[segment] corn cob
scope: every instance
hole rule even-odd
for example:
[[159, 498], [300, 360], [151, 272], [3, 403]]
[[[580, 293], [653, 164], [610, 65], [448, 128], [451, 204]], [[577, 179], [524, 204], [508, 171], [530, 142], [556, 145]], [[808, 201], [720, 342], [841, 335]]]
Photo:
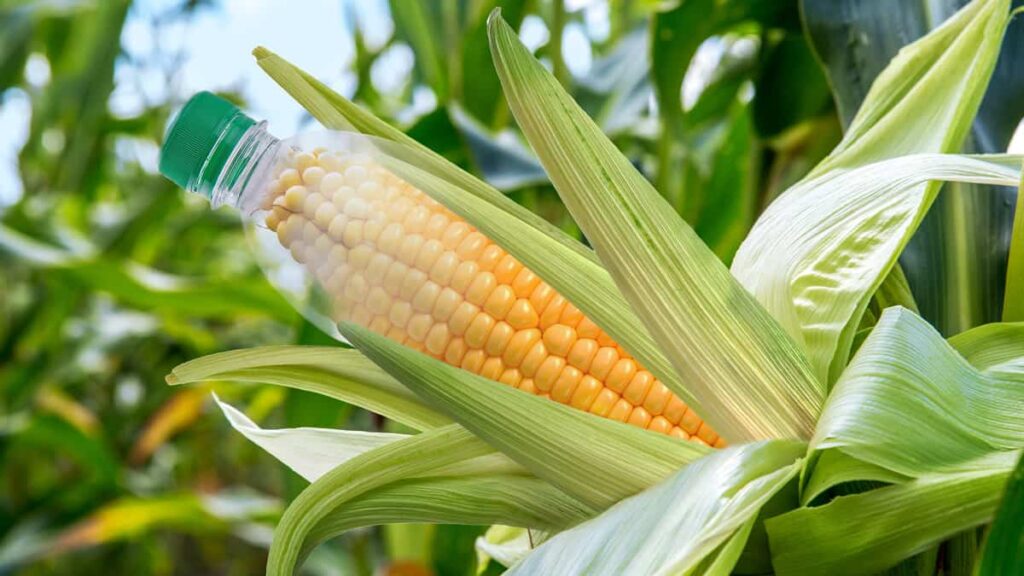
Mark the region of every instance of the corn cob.
[[725, 444], [689, 407], [572, 304], [515, 259], [451, 211], [362, 154], [334, 153], [321, 150], [291, 154], [278, 168], [263, 200], [267, 227], [275, 232], [281, 244], [314, 275], [332, 299], [334, 319], [353, 321], [402, 344], [479, 375], [599, 415], [651, 430], [719, 447]]

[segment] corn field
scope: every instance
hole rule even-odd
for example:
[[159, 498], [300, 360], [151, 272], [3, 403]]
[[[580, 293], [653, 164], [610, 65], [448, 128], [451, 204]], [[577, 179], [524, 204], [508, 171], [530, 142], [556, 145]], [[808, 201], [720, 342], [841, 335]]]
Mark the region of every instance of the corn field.
[[861, 0], [339, 0], [305, 3], [172, 0], [0, 1], [0, 424], [0, 574], [537, 575], [1014, 575], [1024, 573], [1024, 199], [1018, 192], [1024, 164], [1024, 31], [1019, 0], [942, 0], [922, 3]]

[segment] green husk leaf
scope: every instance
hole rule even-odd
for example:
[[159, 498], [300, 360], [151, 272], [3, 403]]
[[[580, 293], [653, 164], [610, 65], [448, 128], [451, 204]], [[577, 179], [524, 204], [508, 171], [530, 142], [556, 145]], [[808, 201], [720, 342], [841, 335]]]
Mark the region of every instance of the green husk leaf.
[[926, 476], [908, 483], [874, 490], [860, 494], [839, 497], [824, 506], [799, 509], [768, 519], [766, 524], [773, 555], [772, 563], [779, 576], [811, 574], [854, 575], [878, 573], [965, 530], [977, 527], [989, 521], [995, 513], [1001, 490], [1009, 475], [1011, 468], [1003, 467], [965, 473]]
[[[296, 567], [302, 551], [312, 544], [310, 536], [322, 522], [333, 514], [342, 514], [343, 507], [372, 491], [398, 482], [431, 477], [457, 477], [514, 475], [529, 476], [521, 468], [461, 427], [453, 424], [395, 441], [353, 458], [322, 476], [299, 495], [285, 512], [276, 530], [268, 561], [267, 574], [271, 576], [290, 575]], [[381, 518], [391, 518], [390, 511]]]
[[982, 549], [982, 558], [976, 569], [976, 575], [1008, 576], [1024, 573], [1024, 527], [1020, 521], [1024, 516], [1024, 456], [1022, 456], [1009, 480], [1000, 506]]
[[308, 481], [313, 482], [337, 466], [365, 452], [408, 437], [404, 434], [313, 428], [277, 429], [270, 430], [261, 428], [241, 412], [221, 400], [214, 393], [214, 399], [231, 426], [238, 432], [270, 454]]
[[[978, 472], [1005, 467], [1008, 459], [1024, 446], [1024, 389], [1017, 380], [978, 370], [957, 353], [932, 326], [913, 313], [899, 308], [890, 308], [883, 315], [837, 384], [827, 403], [811, 446], [813, 452], [834, 449], [860, 461], [895, 473], [914, 478], [940, 473]], [[819, 461], [813, 472], [811, 482], [823, 487], [837, 483], [829, 466]], [[914, 433], [893, 433], [900, 429]]]
[[352, 323], [341, 323], [341, 332], [370, 358], [393, 376], [478, 436], [536, 475], [590, 506], [603, 509], [658, 482], [680, 467], [708, 453], [710, 449], [695, 443], [682, 441], [597, 416], [508, 387], [436, 360]]
[[679, 373], [700, 408], [700, 414], [721, 435], [731, 442], [768, 438], [808, 437], [823, 400], [824, 386], [813, 377], [807, 359], [770, 315], [740, 286], [714, 254], [645, 179], [520, 42], [516, 34], [495, 14], [489, 23], [493, 58], [512, 111], [563, 199], [626, 298]]
[[450, 424], [451, 420], [428, 405], [357, 351], [333, 347], [305, 346], [268, 346], [213, 354], [184, 363], [174, 368], [166, 381], [172, 385], [194, 383], [209, 380], [223, 380], [274, 384], [316, 393], [367, 409], [418, 430], [424, 430]]
[[733, 273], [764, 304], [808, 354], [818, 376], [833, 383], [846, 366], [858, 325], [874, 294], [926, 212], [939, 189], [926, 183], [933, 180], [962, 181], [1014, 185], [1020, 178], [1020, 157], [1003, 155], [979, 156], [920, 154], [896, 158], [854, 168], [835, 168], [816, 178], [803, 181], [786, 192], [764, 212], [741, 247], [732, 266]]
[[808, 483], [801, 492], [801, 504], [807, 505], [823, 494], [830, 488], [848, 482], [861, 482], [865, 481], [882, 482], [888, 484], [898, 484], [913, 480], [908, 476], [897, 473], [880, 466], [864, 462], [846, 454], [840, 450], [828, 449], [820, 452], [817, 456], [814, 466], [815, 473], [811, 475]]
[[797, 476], [804, 443], [791, 441], [767, 441], [726, 448], [694, 462], [661, 483], [612, 507], [597, 517], [551, 538], [514, 567], [509, 574], [589, 574], [693, 574], [706, 558], [720, 550], [721, 564], [711, 563], [715, 570], [731, 570], [746, 537], [738, 543], [729, 541], [737, 532], [750, 530], [750, 523], [765, 503]]
[[[911, 202], [893, 217], [879, 204], [871, 205], [870, 180], [843, 179], [838, 171], [869, 170], [859, 174], [860, 179], [884, 180], [883, 161], [907, 154], [957, 151], [971, 125], [997, 57], [1009, 14], [1008, 0], [977, 0], [923, 38], [905, 48], [877, 78], [839, 146], [800, 183], [782, 195], [761, 218], [738, 252], [731, 269], [745, 286], [781, 322], [797, 342], [805, 347], [818, 377], [834, 383], [847, 360], [853, 338], [869, 298], [878, 287], [934, 199], [939, 184], [922, 178], [899, 187], [898, 197]], [[836, 227], [836, 215], [847, 221], [844, 227]], [[868, 168], [874, 162], [879, 171]]]
[[486, 525], [499, 523], [511, 526], [556, 530], [566, 529], [593, 516], [596, 512], [545, 482], [534, 478], [516, 475], [494, 475], [456, 478], [440, 477], [402, 481], [365, 493], [324, 518], [310, 532], [303, 554], [308, 554], [316, 544], [351, 529], [377, 524], [414, 522]]
[[1024, 379], [1024, 321], [1014, 323], [997, 323], [987, 324], [961, 333], [948, 339], [949, 344], [977, 369], [994, 376], [1000, 377]]

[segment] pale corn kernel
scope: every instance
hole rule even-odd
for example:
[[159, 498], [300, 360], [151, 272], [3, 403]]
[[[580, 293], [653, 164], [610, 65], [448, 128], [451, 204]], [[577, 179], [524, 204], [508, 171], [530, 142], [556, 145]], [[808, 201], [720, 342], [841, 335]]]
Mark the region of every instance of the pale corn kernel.
[[466, 331], [469, 327], [471, 322], [479, 315], [480, 308], [468, 302], [463, 301], [456, 309], [449, 322], [452, 333], [458, 336], [463, 336]]
[[529, 298], [530, 295], [540, 283], [540, 278], [527, 268], [521, 268], [519, 272], [512, 282], [512, 286], [516, 293], [517, 297], [522, 298]]
[[319, 190], [324, 196], [333, 200], [334, 194], [336, 192], [341, 188], [344, 182], [343, 177], [338, 173], [333, 171], [326, 173], [319, 183]]
[[426, 337], [427, 333], [434, 323], [432, 317], [426, 314], [413, 314], [405, 328], [410, 338], [418, 342], [423, 342]]
[[498, 381], [513, 387], [517, 387], [522, 380], [522, 375], [519, 370], [512, 368], [506, 368], [501, 374], [498, 379]]
[[456, 250], [463, 240], [471, 232], [471, 227], [467, 224], [463, 222], [456, 222], [447, 228], [442, 236], [442, 242], [447, 250]]
[[392, 265], [393, 259], [385, 254], [377, 252], [371, 258], [364, 272], [368, 281], [373, 284], [380, 285], [384, 283], [386, 276]]
[[389, 318], [392, 324], [398, 327], [404, 328], [412, 317], [413, 313], [412, 306], [407, 302], [395, 302], [389, 312]]
[[307, 220], [303, 223], [302, 232], [302, 242], [307, 245], [312, 245], [322, 233], [315, 223]]
[[390, 339], [401, 344], [405, 343], [407, 339], [407, 333], [401, 328], [393, 326], [387, 332], [386, 336]]
[[552, 399], [561, 403], [569, 403], [579, 384], [583, 376], [582, 372], [571, 366], [565, 366], [557, 378], [550, 392]]
[[302, 211], [304, 205], [309, 192], [304, 186], [296, 184], [288, 188], [285, 194], [285, 207], [292, 212], [298, 212]]
[[307, 195], [302, 206], [302, 211], [310, 220], [314, 219], [318, 208], [326, 202], [325, 198], [320, 194], [316, 192], [312, 192]]
[[406, 216], [403, 222], [403, 226], [411, 233], [420, 234], [425, 232], [431, 213], [428, 209], [422, 206], [418, 206], [410, 211]]
[[618, 353], [614, 348], [608, 347], [600, 347], [595, 355], [588, 372], [593, 376], [601, 381], [605, 381], [612, 368], [619, 359]]
[[426, 349], [433, 354], [440, 355], [444, 353], [451, 339], [451, 336], [448, 327], [442, 323], [437, 323], [431, 327], [426, 336], [425, 345]]
[[625, 422], [630, 415], [634, 406], [624, 399], [620, 398], [616, 395], [617, 399], [618, 398], [607, 414], [608, 418], [622, 422]]
[[445, 354], [444, 359], [448, 364], [456, 366], [460, 365], [464, 356], [467, 352], [468, 348], [462, 338], [452, 338], [445, 350]]
[[658, 415], [662, 414], [672, 395], [666, 386], [661, 382], [655, 379], [654, 383], [646, 395], [643, 404], [644, 408], [653, 415]]
[[551, 326], [544, 331], [544, 342], [548, 349], [549, 353], [563, 357], [567, 356], [570, 350], [575, 343], [576, 339], [576, 334], [570, 327], [558, 324]]
[[487, 358], [485, 353], [481, 350], [469, 350], [464, 356], [460, 365], [460, 367], [473, 373], [478, 375]]
[[498, 285], [490, 294], [483, 304], [483, 309], [489, 314], [499, 320], [505, 319], [515, 302], [515, 297], [514, 292], [509, 285]]
[[542, 336], [539, 330], [535, 329], [519, 329], [512, 337], [502, 356], [504, 362], [507, 366], [514, 367], [519, 367], [523, 360], [534, 345], [540, 341]]
[[461, 296], [456, 292], [449, 288], [444, 288], [438, 295], [432, 313], [434, 318], [441, 322], [445, 322], [449, 320], [455, 312], [457, 308], [463, 301]]
[[450, 225], [450, 219], [442, 213], [436, 213], [431, 215], [423, 232], [424, 235], [430, 238], [440, 240], [444, 231]]
[[445, 250], [442, 245], [438, 240], [432, 239], [428, 239], [423, 244], [417, 255], [415, 263], [416, 267], [424, 271], [430, 271], [435, 263]]
[[566, 364], [564, 358], [549, 355], [540, 365], [533, 376], [534, 381], [537, 387], [544, 392], [549, 392], [554, 384], [557, 378], [562, 371]]
[[469, 287], [471, 283], [479, 274], [479, 267], [476, 262], [468, 261], [464, 261], [459, 264], [454, 272], [449, 285], [455, 290], [464, 293]]
[[443, 286], [449, 286], [452, 282], [454, 276], [459, 265], [459, 261], [457, 255], [452, 251], [444, 251], [436, 260], [430, 270], [429, 275], [432, 280]]
[[363, 233], [365, 241], [375, 243], [377, 240], [384, 227], [384, 222], [379, 220], [371, 219], [363, 222]]
[[489, 244], [479, 256], [478, 261], [482, 270], [490, 272], [494, 270], [497, 264], [505, 254], [504, 250], [495, 244]]
[[344, 213], [352, 219], [367, 219], [371, 211], [371, 205], [365, 200], [358, 197], [353, 197], [345, 204]]
[[483, 364], [479, 372], [480, 376], [493, 380], [497, 380], [505, 369], [500, 358], [490, 357]]
[[424, 243], [423, 237], [415, 234], [405, 236], [402, 240], [398, 252], [397, 259], [410, 266], [414, 265], [417, 256]]
[[411, 301], [415, 295], [427, 280], [427, 276], [421, 271], [414, 268], [410, 268], [403, 279], [399, 293], [400, 299]]
[[400, 262], [393, 261], [389, 267], [385, 275], [383, 285], [392, 295], [399, 295], [403, 281], [410, 270], [408, 266]]
[[367, 299], [366, 305], [368, 310], [377, 315], [387, 315], [392, 306], [392, 298], [381, 287], [375, 287], [370, 289]]
[[626, 398], [635, 404], [640, 404], [653, 383], [654, 379], [652, 375], [646, 371], [637, 372], [636, 362], [628, 358], [622, 358], [613, 365], [604, 380], [606, 385], [620, 393]]
[[525, 376], [533, 378], [540, 366], [549, 356], [546, 347], [542, 341], [538, 341], [528, 351], [520, 364], [519, 368]]
[[[568, 353], [567, 358], [569, 363], [584, 372], [588, 372], [592, 362], [599, 348], [596, 341], [589, 339], [577, 339]], [[621, 392], [621, 390], [616, 390], [616, 392]]]
[[356, 191], [358, 195], [364, 198], [376, 198], [380, 193], [381, 189], [379, 183], [372, 181], [366, 181], [359, 185]]
[[300, 241], [294, 241], [291, 245], [290, 252], [294, 260], [300, 263], [305, 264], [307, 261], [306, 253], [307, 255], [306, 247], [304, 243]]
[[432, 313], [438, 298], [441, 293], [442, 289], [439, 285], [431, 281], [427, 280], [414, 295], [412, 303], [414, 310], [424, 313]]
[[294, 160], [294, 163], [299, 173], [304, 173], [307, 168], [314, 166], [317, 162], [316, 158], [311, 154], [307, 152], [302, 152], [297, 154]]
[[337, 215], [337, 211], [333, 204], [328, 202], [323, 202], [317, 209], [314, 218], [319, 227], [324, 230], [328, 230], [333, 220]]
[[368, 176], [368, 172], [364, 166], [354, 165], [349, 167], [344, 171], [344, 175], [346, 183], [352, 186], [357, 186], [363, 182]]
[[493, 274], [489, 272], [482, 272], [476, 276], [466, 291], [466, 300], [478, 306], [482, 306], [490, 294], [496, 287], [496, 281]]
[[673, 426], [668, 420], [661, 416], [654, 416], [647, 426], [648, 430], [664, 434], [668, 434], [672, 430]]
[[286, 168], [279, 173], [277, 179], [278, 185], [280, 189], [284, 189], [286, 190], [292, 186], [297, 185], [301, 183], [301, 179], [298, 171], [292, 168]]
[[468, 345], [472, 348], [479, 349], [483, 348], [491, 331], [495, 328], [496, 322], [493, 318], [485, 313], [478, 313], [467, 328], [463, 337]]
[[356, 271], [364, 271], [369, 265], [370, 261], [374, 254], [374, 251], [368, 246], [364, 244], [361, 244], [349, 250], [348, 257], [348, 263], [351, 268]]
[[352, 308], [350, 320], [354, 323], [365, 326], [369, 324], [372, 319], [372, 315], [364, 308], [360, 306], [356, 306]]
[[455, 250], [457, 255], [464, 260], [475, 260], [479, 259], [481, 254], [488, 243], [487, 238], [478, 232], [475, 231], [468, 234], [462, 241]]
[[302, 173], [302, 180], [307, 186], [314, 187], [318, 187], [326, 174], [325, 170], [319, 166], [312, 166], [305, 169]]
[[391, 256], [395, 256], [398, 252], [401, 246], [404, 235], [404, 229], [399, 223], [391, 223], [384, 227], [377, 239], [377, 247], [384, 253]]
[[484, 345], [484, 349], [491, 357], [501, 357], [503, 351], [507, 348], [510, 343], [515, 331], [507, 322], [499, 321], [491, 331]]
[[349, 221], [345, 229], [342, 239], [343, 243], [348, 247], [351, 248], [363, 242], [363, 223], [360, 221]]
[[382, 335], [386, 334], [391, 325], [387, 318], [382, 316], [375, 316], [368, 326], [369, 329], [374, 332]]
[[360, 275], [351, 274], [347, 279], [345, 289], [345, 297], [354, 302], [360, 303], [364, 301], [369, 291], [369, 287], [365, 279]]
[[345, 231], [348, 225], [348, 218], [340, 213], [332, 220], [327, 230], [328, 235], [337, 242], [343, 242]]
[[603, 388], [603, 385], [596, 379], [588, 375], [583, 375], [573, 393], [569, 403], [574, 407], [586, 411], [590, 411], [598, 396]]

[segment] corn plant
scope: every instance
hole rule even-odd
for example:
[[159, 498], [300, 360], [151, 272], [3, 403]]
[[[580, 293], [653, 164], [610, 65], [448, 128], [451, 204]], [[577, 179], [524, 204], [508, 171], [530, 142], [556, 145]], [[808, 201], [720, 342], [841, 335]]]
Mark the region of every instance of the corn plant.
[[216, 354], [181, 365], [167, 378], [172, 385], [214, 379], [266, 382], [302, 389], [372, 410], [404, 426], [407, 434], [310, 429], [262, 430], [226, 403], [221, 408], [238, 430], [313, 483], [291, 503], [276, 530], [267, 573], [290, 574], [319, 542], [352, 528], [385, 523], [418, 522], [500, 525], [528, 529], [528, 534], [496, 528], [480, 548], [510, 566], [510, 574], [863, 574], [895, 569], [924, 574], [970, 570], [978, 554], [955, 544], [991, 522], [1024, 445], [1024, 318], [1018, 301], [1024, 285], [1024, 228], [1019, 200], [1001, 321], [945, 337], [918, 315], [897, 260], [946, 181], [1018, 187], [1021, 176], [1021, 156], [957, 154], [982, 99], [1011, 13], [1009, 0], [976, 0], [899, 54], [876, 79], [840, 143], [818, 166], [765, 209], [727, 268], [520, 42], [498, 13], [487, 25], [492, 57], [512, 114], [590, 245], [573, 240], [264, 48], [254, 51], [260, 66], [325, 126], [368, 135], [407, 182], [463, 218], [560, 293], [648, 369], [730, 445], [720, 449], [640, 429], [506, 386], [413, 350], [352, 322], [338, 327], [354, 348], [271, 347]]

